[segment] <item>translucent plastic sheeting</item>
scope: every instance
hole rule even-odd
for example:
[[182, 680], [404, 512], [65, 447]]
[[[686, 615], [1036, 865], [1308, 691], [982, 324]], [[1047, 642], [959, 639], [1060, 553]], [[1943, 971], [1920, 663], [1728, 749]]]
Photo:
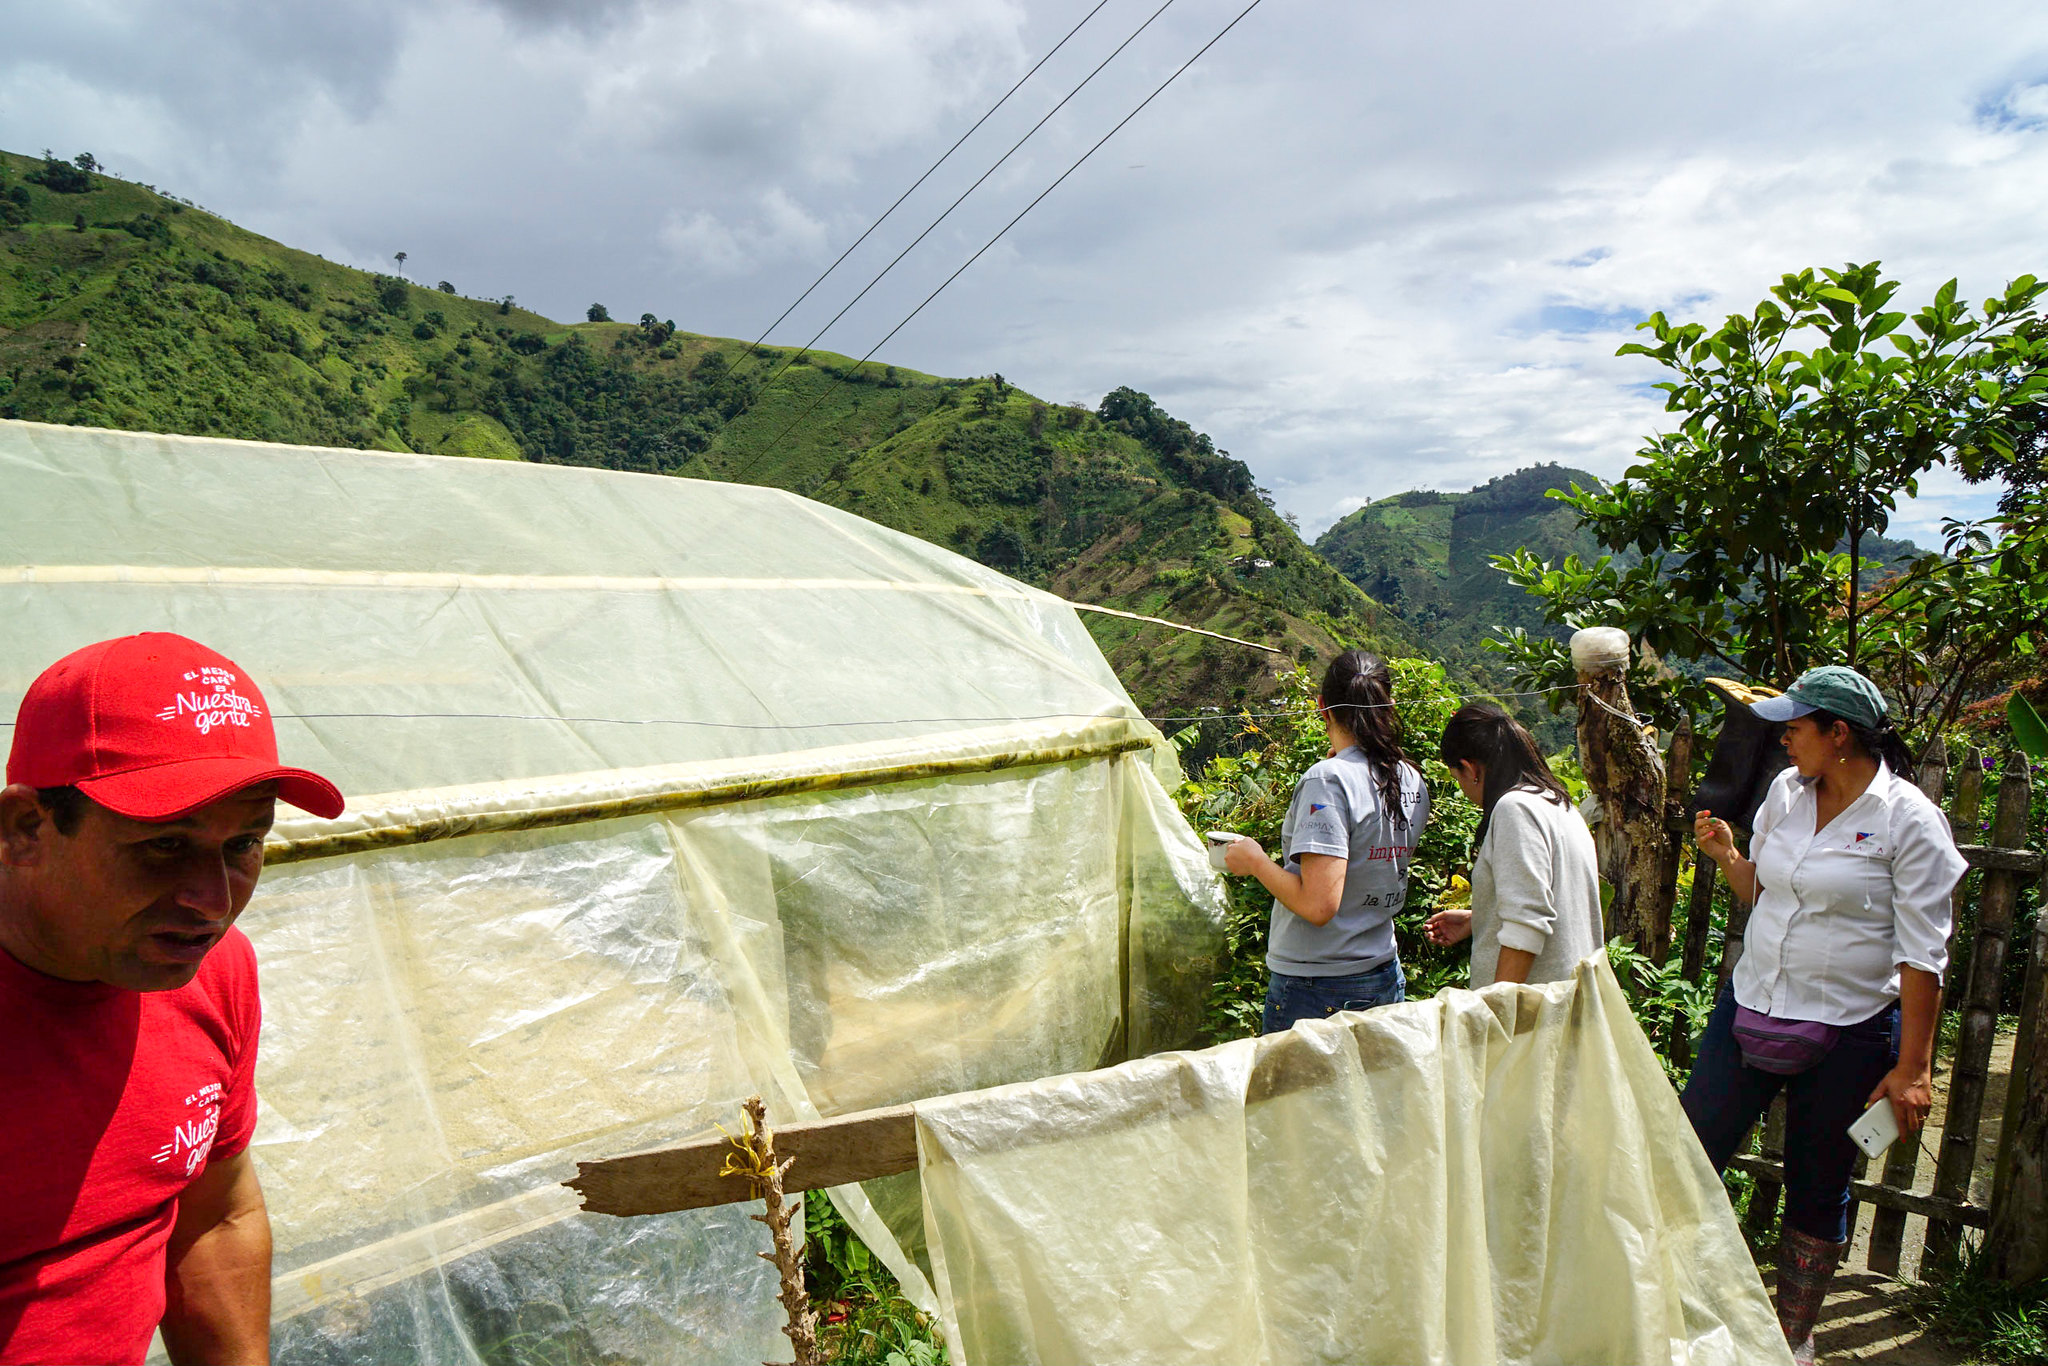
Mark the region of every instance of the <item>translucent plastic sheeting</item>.
[[[0, 616], [10, 628], [0, 679], [5, 718], [37, 670], [77, 646], [126, 631], [178, 629], [235, 657], [266, 690], [286, 756], [335, 778], [351, 805], [337, 823], [280, 811], [295, 853], [368, 830], [392, 837], [379, 848], [270, 867], [241, 923], [256, 945], [265, 1002], [255, 1153], [276, 1236], [276, 1344], [280, 1362], [731, 1361], [787, 1358], [763, 1230], [743, 1206], [623, 1220], [582, 1214], [562, 1182], [579, 1161], [703, 1138], [760, 1092], [776, 1124], [1094, 1066], [1189, 1040], [1221, 948], [1221, 897], [1199, 843], [1165, 794], [1178, 769], [1066, 604], [935, 547], [774, 490], [584, 470], [0, 424]], [[448, 836], [509, 815], [796, 781], [825, 789], [555, 826]], [[833, 1200], [924, 1304], [936, 1299], [861, 1191], [847, 1187]], [[1003, 768], [1004, 756], [1065, 752], [1081, 757]], [[991, 770], [918, 776], [963, 759]]]
[[927, 1233], [948, 1335], [960, 1363], [1382, 1362], [1759, 1363], [1790, 1360], [1776, 1320], [1723, 1192], [1602, 956], [1567, 980], [1536, 987], [1503, 985], [1298, 1025], [1287, 1033], [922, 1103], [916, 1107]]

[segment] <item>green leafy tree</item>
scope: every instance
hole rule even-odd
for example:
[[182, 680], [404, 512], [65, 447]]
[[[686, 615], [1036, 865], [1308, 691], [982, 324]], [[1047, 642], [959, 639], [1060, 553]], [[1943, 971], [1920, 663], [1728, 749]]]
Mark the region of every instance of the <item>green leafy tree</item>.
[[452, 295], [457, 292], [452, 283], [446, 280], [442, 280], [437, 284], [436, 288], [441, 292]]
[[[1874, 601], [1862, 591], [1873, 566], [1860, 555], [1866, 539], [1884, 532], [1898, 501], [1936, 464], [1971, 472], [2010, 458], [2027, 412], [2048, 387], [2037, 307], [2046, 285], [2024, 276], [1976, 309], [1959, 300], [1953, 280], [1913, 314], [1890, 307], [1898, 287], [1873, 264], [1785, 276], [1750, 313], [1731, 315], [1717, 330], [1653, 315], [1643, 325], [1655, 343], [1630, 343], [1620, 354], [1648, 356], [1668, 370], [1666, 410], [1682, 417], [1676, 430], [1653, 438], [1614, 488], [1558, 494], [1611, 553], [1633, 548], [1643, 559], [1623, 570], [1611, 555], [1553, 566], [1524, 551], [1494, 561], [1512, 580], [1543, 601], [1545, 620], [1559, 626], [1620, 625], [1659, 656], [1782, 683], [1817, 662], [1864, 663], [1874, 652], [1864, 623]], [[1925, 590], [1899, 590], [1875, 605], [1885, 610], [1874, 662], [1901, 662], [1900, 647], [1935, 609], [1963, 660], [1996, 655], [1999, 629], [1983, 616], [2007, 600], [1998, 586], [1975, 580], [1975, 595], [1937, 610], [1932, 587], [1957, 569], [1932, 556], [1914, 570]], [[1520, 679], [1543, 687], [1571, 681], [1562, 644], [1514, 630], [1489, 643], [1511, 656]], [[1966, 676], [1923, 669], [1948, 715], [1973, 682]], [[1667, 711], [1671, 693], [1641, 659], [1633, 683]]]
[[605, 305], [593, 302], [586, 311], [586, 319], [590, 322], [610, 322], [611, 318]]

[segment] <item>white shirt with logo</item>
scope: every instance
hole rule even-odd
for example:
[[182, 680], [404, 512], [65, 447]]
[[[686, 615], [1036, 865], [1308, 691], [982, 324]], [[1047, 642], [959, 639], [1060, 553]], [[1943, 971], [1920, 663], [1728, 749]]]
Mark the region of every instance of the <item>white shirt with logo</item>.
[[1940, 975], [1947, 967], [1952, 891], [1968, 866], [1956, 848], [1944, 816], [1922, 791], [1881, 764], [1868, 789], [1819, 831], [1815, 831], [1816, 793], [1789, 767], [1773, 784], [1756, 818], [1751, 847], [1759, 888], [1732, 983], [1737, 1003], [1768, 1015], [1842, 1026], [1869, 1020], [1900, 996], [1900, 965]]

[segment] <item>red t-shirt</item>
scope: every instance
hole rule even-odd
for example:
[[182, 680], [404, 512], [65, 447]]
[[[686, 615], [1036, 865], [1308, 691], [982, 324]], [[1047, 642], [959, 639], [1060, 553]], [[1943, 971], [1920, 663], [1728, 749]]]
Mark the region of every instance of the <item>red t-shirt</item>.
[[205, 958], [194, 980], [178, 990], [145, 993], [50, 978], [0, 951], [0, 1094], [9, 1098], [9, 1114], [0, 1129], [0, 1330], [0, 1362], [141, 1363], [165, 1308], [166, 1249], [180, 1194], [208, 1163], [243, 1151], [255, 1124], [254, 1079], [260, 1012], [254, 951], [244, 934], [232, 929]]

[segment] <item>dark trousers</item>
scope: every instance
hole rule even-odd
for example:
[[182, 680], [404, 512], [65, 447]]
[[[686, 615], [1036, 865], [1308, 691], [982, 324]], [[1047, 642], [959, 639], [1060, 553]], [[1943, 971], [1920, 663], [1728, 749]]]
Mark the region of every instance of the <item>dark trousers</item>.
[[1405, 1000], [1405, 975], [1397, 958], [1364, 973], [1343, 976], [1305, 977], [1270, 971], [1261, 1032], [1272, 1033], [1286, 1030], [1300, 1019], [1321, 1019], [1343, 1010], [1362, 1010]]
[[1745, 1066], [1732, 1029], [1736, 1005], [1731, 989], [1723, 987], [1698, 1046], [1697, 1059], [1680, 1101], [1714, 1167], [1724, 1169], [1781, 1088], [1786, 1092], [1784, 1223], [1810, 1236], [1835, 1243], [1848, 1238], [1849, 1185], [1859, 1151], [1847, 1135], [1847, 1128], [1868, 1106], [1868, 1097], [1898, 1059], [1899, 1006], [1895, 1002], [1868, 1020], [1842, 1028], [1833, 1047], [1815, 1067], [1789, 1078]]

